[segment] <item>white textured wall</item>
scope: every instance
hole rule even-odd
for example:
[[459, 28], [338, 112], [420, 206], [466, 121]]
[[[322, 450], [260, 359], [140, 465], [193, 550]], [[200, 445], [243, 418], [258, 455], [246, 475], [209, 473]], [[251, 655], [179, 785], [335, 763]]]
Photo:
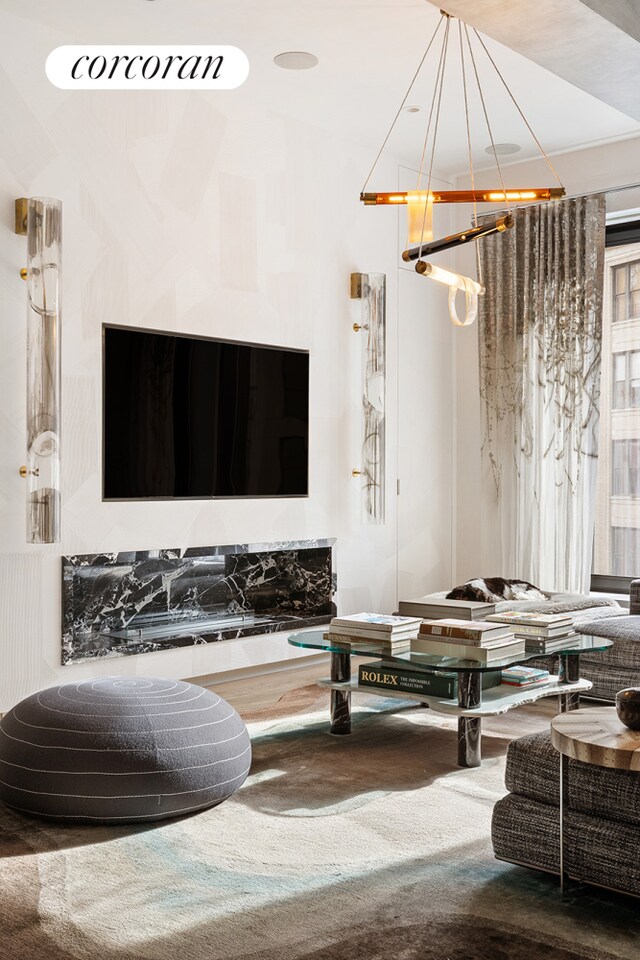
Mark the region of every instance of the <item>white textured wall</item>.
[[[60, 668], [60, 554], [312, 537], [336, 537], [340, 609], [394, 609], [397, 586], [396, 450], [397, 264], [396, 210], [363, 209], [356, 198], [373, 151], [339, 141], [312, 125], [252, 108], [248, 97], [198, 93], [71, 93], [52, 89], [42, 71], [45, 53], [65, 39], [55, 30], [15, 19], [0, 35], [0, 339], [0, 712], [31, 691], [55, 681], [115, 672], [199, 676], [296, 656], [283, 634]], [[124, 503], [101, 503], [101, 326], [105, 321], [310, 349], [311, 355], [310, 492], [309, 499]], [[25, 288], [17, 273], [25, 259], [25, 240], [13, 234], [13, 198], [40, 194], [60, 197], [64, 204], [63, 429], [63, 543], [39, 548], [25, 543], [24, 487], [17, 470], [24, 461]], [[388, 273], [388, 521], [382, 528], [361, 525], [358, 483], [350, 475], [359, 458], [360, 340], [352, 332], [349, 274], [352, 270]], [[436, 586], [449, 577], [450, 554], [439, 556], [440, 526], [448, 531], [451, 517], [435, 513], [426, 520], [432, 531], [427, 582]], [[422, 400], [426, 415], [436, 402], [451, 407], [452, 380], [433, 370]], [[411, 310], [403, 325], [403, 350], [412, 350], [414, 325], [424, 323], [424, 310]], [[423, 473], [422, 497], [452, 480], [446, 464], [443, 475]], [[426, 448], [412, 439], [412, 469], [420, 469]], [[387, 161], [380, 178], [397, 183], [397, 166]]]

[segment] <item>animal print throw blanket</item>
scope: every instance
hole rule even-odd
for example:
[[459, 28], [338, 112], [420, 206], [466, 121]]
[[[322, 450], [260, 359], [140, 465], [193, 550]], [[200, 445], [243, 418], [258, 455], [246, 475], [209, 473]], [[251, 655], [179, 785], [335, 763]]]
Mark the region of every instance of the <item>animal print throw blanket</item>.
[[547, 601], [550, 596], [526, 581], [494, 577], [492, 578], [476, 578], [454, 588], [447, 594], [446, 599], [476, 601], [494, 603], [504, 600], [516, 600]]
[[[525, 581], [495, 577], [493, 578], [476, 578], [456, 587], [447, 594], [446, 599], [477, 601], [496, 604], [496, 612], [517, 609], [524, 612], [553, 614], [570, 613], [578, 616], [573, 619], [597, 619], [601, 617], [627, 613], [614, 599], [598, 598], [582, 594], [551, 593], [543, 591], [530, 583]], [[589, 613], [580, 614], [581, 610]], [[595, 608], [607, 608], [599, 610]]]

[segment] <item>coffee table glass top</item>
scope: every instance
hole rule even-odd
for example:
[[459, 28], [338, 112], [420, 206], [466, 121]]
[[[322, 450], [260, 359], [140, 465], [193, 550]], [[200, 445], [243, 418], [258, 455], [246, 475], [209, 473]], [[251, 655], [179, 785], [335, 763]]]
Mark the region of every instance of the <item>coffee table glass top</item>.
[[482, 672], [499, 670], [512, 664], [547, 656], [554, 656], [558, 654], [579, 654], [591, 651], [602, 651], [611, 646], [613, 642], [604, 638], [579, 635], [572, 639], [568, 639], [566, 646], [549, 654], [526, 652], [486, 663], [451, 657], [436, 656], [417, 652], [389, 653], [381, 644], [364, 640], [345, 643], [339, 643], [324, 638], [325, 629], [305, 632], [298, 632], [290, 635], [288, 641], [291, 645], [303, 648], [314, 649], [332, 653], [347, 653], [355, 656], [374, 657], [418, 670], [422, 669], [427, 672], [449, 671], [454, 672], [459, 671]]

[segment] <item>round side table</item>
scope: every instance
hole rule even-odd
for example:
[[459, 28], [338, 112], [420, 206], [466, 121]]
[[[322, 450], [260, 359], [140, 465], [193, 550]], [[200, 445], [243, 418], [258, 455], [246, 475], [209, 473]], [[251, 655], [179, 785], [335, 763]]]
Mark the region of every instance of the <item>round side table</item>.
[[568, 759], [608, 768], [640, 772], [640, 731], [629, 730], [618, 718], [615, 707], [601, 707], [575, 710], [557, 715], [551, 722], [551, 742], [560, 755], [560, 876], [561, 890], [564, 891], [565, 877], [564, 838], [564, 812], [567, 800], [568, 772]]

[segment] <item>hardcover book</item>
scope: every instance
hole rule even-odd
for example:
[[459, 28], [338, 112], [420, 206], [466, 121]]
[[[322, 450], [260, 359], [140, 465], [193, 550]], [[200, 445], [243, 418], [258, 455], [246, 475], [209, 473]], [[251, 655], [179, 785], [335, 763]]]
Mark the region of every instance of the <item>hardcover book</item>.
[[328, 632], [323, 634], [323, 639], [335, 644], [349, 646], [353, 648], [359, 647], [363, 650], [378, 648], [382, 648], [381, 652], [385, 652], [391, 654], [409, 651], [411, 647], [411, 642], [416, 635], [415, 633], [407, 637], [395, 638], [391, 639], [388, 635], [383, 637], [373, 636], [356, 636], [352, 634], [342, 633]]
[[502, 682], [509, 685], [525, 686], [548, 681], [550, 675], [548, 670], [529, 667], [522, 665], [515, 665], [505, 668], [502, 672]]
[[567, 625], [558, 627], [550, 627], [527, 625], [512, 623], [511, 628], [516, 636], [530, 637], [548, 639], [566, 636], [573, 631], [573, 626], [570, 621]]
[[421, 622], [421, 617], [408, 617], [396, 615], [385, 615], [373, 613], [363, 612], [354, 615], [333, 618], [330, 623], [330, 632], [335, 628], [355, 628], [375, 630], [391, 634], [400, 630], [405, 631], [413, 628], [417, 630]]
[[512, 656], [514, 660], [525, 655], [525, 640], [513, 638], [502, 644], [490, 647], [474, 645], [467, 645], [425, 636], [419, 636], [411, 642], [411, 651], [433, 656], [476, 661], [480, 663], [489, 663], [493, 661], [500, 661]]
[[340, 639], [351, 638], [357, 638], [379, 642], [394, 642], [404, 639], [408, 639], [417, 636], [418, 630], [418, 625], [404, 629], [391, 632], [384, 630], [372, 629], [355, 625], [349, 626], [335, 626], [330, 625], [327, 635], [330, 638], [336, 638]]
[[572, 618], [566, 614], [545, 614], [515, 610], [499, 613], [495, 613], [487, 617], [487, 621], [513, 625], [537, 627], [550, 628], [567, 627], [571, 628], [573, 624]]
[[488, 615], [495, 612], [495, 604], [478, 601], [471, 601], [449, 600], [445, 598], [435, 598], [427, 596], [419, 598], [399, 601], [399, 614], [418, 616], [427, 619], [437, 619], [455, 617], [459, 619], [476, 621], [485, 619]]
[[467, 622], [460, 619], [447, 619], [424, 621], [420, 627], [420, 635], [432, 636], [446, 638], [460, 639], [469, 645], [475, 644], [483, 646], [486, 641], [513, 638], [513, 632], [506, 626], [485, 621], [479, 622]]
[[[458, 675], [454, 672], [438, 672], [430, 673], [406, 670], [396, 664], [382, 661], [375, 664], [363, 664], [359, 667], [358, 682], [360, 686], [370, 686], [382, 689], [428, 696], [435, 696], [444, 699], [456, 699], [458, 694]], [[482, 673], [482, 688], [487, 689], [501, 684], [501, 671], [497, 670]]]
[[559, 638], [555, 638], [525, 637], [525, 643], [526, 651], [541, 654], [551, 654], [569, 647], [579, 639], [578, 633], [572, 632], [573, 633], [564, 634]]

